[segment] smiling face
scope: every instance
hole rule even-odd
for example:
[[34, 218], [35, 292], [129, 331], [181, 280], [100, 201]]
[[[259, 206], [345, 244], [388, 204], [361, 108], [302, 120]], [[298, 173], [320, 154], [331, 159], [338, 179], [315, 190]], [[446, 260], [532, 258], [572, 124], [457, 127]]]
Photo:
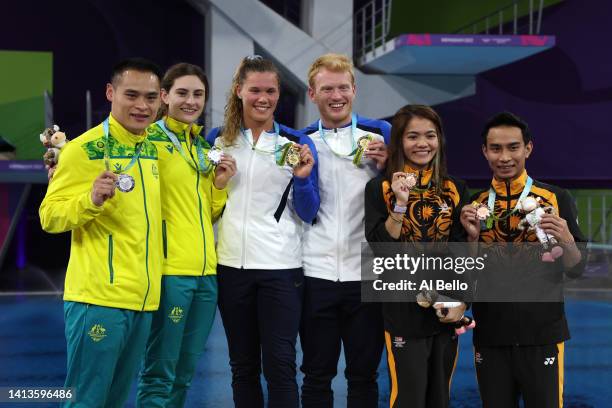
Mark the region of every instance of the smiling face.
[[488, 162], [495, 178], [499, 180], [515, 179], [520, 176], [525, 168], [525, 162], [531, 153], [532, 149], [532, 142], [524, 143], [522, 132], [520, 128], [509, 126], [499, 126], [489, 129], [486, 139], [486, 145], [482, 146], [483, 153]]
[[237, 87], [236, 92], [238, 96], [242, 101], [244, 125], [248, 128], [260, 127], [264, 126], [267, 130], [272, 127], [273, 115], [277, 105], [280, 94], [279, 91], [279, 80], [275, 72], [249, 72], [242, 83]]
[[168, 105], [168, 115], [174, 119], [187, 124], [194, 123], [201, 115], [205, 105], [205, 84], [195, 75], [186, 75], [176, 79], [169, 91], [162, 89], [161, 96], [164, 103]]
[[351, 74], [347, 71], [336, 72], [323, 68], [313, 77], [313, 85], [308, 90], [311, 101], [317, 105], [323, 125], [328, 128], [334, 128], [343, 126], [349, 122], [352, 114], [352, 103], [356, 93]]
[[403, 149], [406, 163], [417, 170], [421, 170], [427, 168], [430, 164], [438, 151], [439, 145], [439, 138], [437, 129], [433, 122], [427, 119], [415, 116], [407, 124], [403, 134]]
[[154, 74], [150, 72], [144, 72], [133, 70], [126, 70], [114, 80], [112, 84], [107, 84], [106, 93], [107, 98], [111, 103], [111, 112], [114, 118], [125, 128], [133, 134], [140, 134], [154, 121], [160, 106], [160, 87], [159, 78]]

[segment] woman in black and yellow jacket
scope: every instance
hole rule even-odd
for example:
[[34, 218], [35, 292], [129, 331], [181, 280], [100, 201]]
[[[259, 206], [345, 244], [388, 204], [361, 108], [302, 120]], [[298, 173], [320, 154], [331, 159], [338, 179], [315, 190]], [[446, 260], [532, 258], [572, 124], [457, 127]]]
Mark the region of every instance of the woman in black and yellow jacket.
[[200, 67], [185, 63], [179, 63], [169, 68], [162, 81], [163, 118], [148, 128], [148, 139], [156, 144], [159, 155], [159, 167], [162, 210], [163, 258], [161, 298], [159, 308], [154, 316], [143, 368], [138, 384], [137, 407], [182, 407], [199, 357], [202, 353], [215, 316], [217, 304], [216, 256], [213, 229], [213, 224], [222, 212], [227, 198], [226, 184], [236, 171], [234, 158], [224, 155], [217, 167], [208, 156], [210, 148], [201, 134], [202, 128], [195, 123], [203, 111], [209, 89], [206, 76]]
[[[399, 110], [393, 118], [386, 173], [370, 181], [366, 186], [365, 199], [365, 221], [366, 237], [369, 242], [429, 242], [434, 243], [463, 240], [459, 220], [460, 210], [467, 200], [467, 189], [464, 183], [446, 174], [445, 143], [441, 120], [435, 111], [428, 106], [408, 105]], [[383, 310], [391, 387], [390, 407], [448, 407], [450, 382], [457, 356], [457, 340], [452, 323], [458, 321], [462, 317], [466, 307], [465, 303], [450, 309], [446, 317], [438, 317], [435, 310], [422, 308], [413, 301], [383, 303]], [[407, 182], [412, 175], [416, 175], [416, 184], [413, 188]]]

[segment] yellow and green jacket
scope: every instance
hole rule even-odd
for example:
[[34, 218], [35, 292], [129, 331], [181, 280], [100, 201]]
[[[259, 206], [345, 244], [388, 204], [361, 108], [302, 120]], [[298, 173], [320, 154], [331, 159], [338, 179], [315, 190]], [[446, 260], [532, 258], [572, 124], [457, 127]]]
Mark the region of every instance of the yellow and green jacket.
[[[168, 136], [158, 124], [151, 125], [147, 130], [149, 140], [156, 144], [159, 155], [159, 164], [162, 177], [161, 182], [163, 251], [163, 275], [198, 276], [216, 274], [217, 261], [215, 247], [213, 225], [223, 210], [227, 197], [227, 191], [214, 188], [214, 170], [205, 175], [195, 169], [199, 167], [196, 146], [191, 137], [186, 137], [189, 125], [165, 116], [164, 121], [167, 129], [175, 134], [189, 160], [189, 164], [177, 150]], [[210, 147], [199, 133], [203, 129], [199, 126], [191, 126], [191, 134], [200, 139], [205, 155]]]
[[[135, 188], [127, 194], [116, 190], [115, 195], [98, 208], [92, 201], [91, 196], [94, 181], [105, 169], [104, 153], [106, 145], [102, 123], [69, 142], [62, 151], [58, 165], [39, 210], [40, 221], [43, 229], [51, 233], [71, 232], [71, 250], [65, 281], [64, 300], [139, 311], [153, 311], [158, 309], [160, 293], [162, 247], [161, 238], [161, 213], [157, 148], [143, 135], [133, 135], [111, 116], [109, 129], [110, 169], [117, 173], [124, 172], [135, 178]], [[139, 159], [127, 172], [122, 170], [127, 166], [138, 147], [144, 142]]]

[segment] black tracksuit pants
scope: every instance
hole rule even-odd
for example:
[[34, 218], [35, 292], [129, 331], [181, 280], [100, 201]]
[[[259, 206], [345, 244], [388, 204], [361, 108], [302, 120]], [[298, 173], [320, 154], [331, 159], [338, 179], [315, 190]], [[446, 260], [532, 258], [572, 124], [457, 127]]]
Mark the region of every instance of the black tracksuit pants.
[[330, 381], [336, 376], [341, 347], [343, 344], [346, 363], [345, 375], [348, 385], [347, 408], [378, 407], [377, 369], [381, 358], [384, 340], [382, 315], [380, 303], [361, 303], [361, 282], [337, 282], [317, 278], [305, 277], [304, 300], [300, 336], [304, 356], [301, 369], [305, 375], [302, 390], [302, 407], [307, 408], [325, 408], [333, 406], [333, 394]]

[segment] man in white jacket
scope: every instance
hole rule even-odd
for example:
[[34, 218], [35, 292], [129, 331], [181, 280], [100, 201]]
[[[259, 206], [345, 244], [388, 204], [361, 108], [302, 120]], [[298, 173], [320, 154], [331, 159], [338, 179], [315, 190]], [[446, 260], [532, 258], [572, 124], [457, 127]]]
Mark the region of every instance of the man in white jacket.
[[366, 241], [364, 233], [364, 190], [366, 183], [384, 169], [387, 158], [386, 144], [389, 140], [390, 124], [385, 121], [364, 118], [352, 113], [352, 102], [356, 95], [353, 65], [346, 55], [326, 54], [314, 61], [309, 70], [309, 97], [319, 110], [321, 118], [303, 130], [313, 141], [318, 151], [320, 207], [316, 220], [305, 229], [303, 256], [305, 281], [304, 298], [300, 335], [304, 356], [301, 368], [305, 375], [302, 390], [302, 407], [333, 407], [331, 383], [337, 372], [337, 366], [342, 343], [344, 347], [348, 388], [347, 407], [378, 407], [377, 369], [385, 340], [379, 303], [361, 303], [361, 243]]

